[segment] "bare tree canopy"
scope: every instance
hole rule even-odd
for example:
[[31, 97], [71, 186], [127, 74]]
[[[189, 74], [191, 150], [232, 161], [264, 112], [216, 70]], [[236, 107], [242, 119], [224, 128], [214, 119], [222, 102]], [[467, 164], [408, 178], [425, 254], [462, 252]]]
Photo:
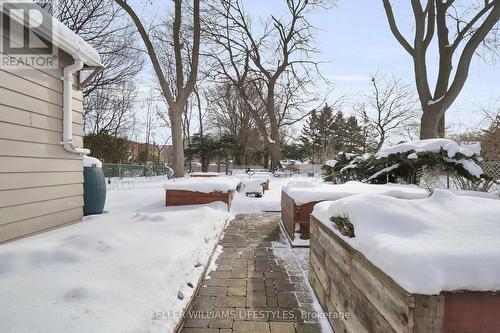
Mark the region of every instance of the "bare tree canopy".
[[[314, 81], [312, 75], [318, 63], [311, 60], [312, 54], [317, 51], [314, 46], [313, 27], [308, 20], [308, 15], [317, 8], [329, 6], [330, 1], [285, 0], [286, 14], [281, 17], [270, 16], [258, 30], [253, 26], [240, 0], [220, 0], [213, 3], [206, 21], [207, 33], [213, 45], [211, 52], [214, 63], [215, 76], [228, 81], [237, 87], [241, 97], [251, 111], [260, 132], [271, 154], [272, 167], [279, 167], [281, 157], [280, 144], [281, 140], [280, 127], [292, 124], [306, 117], [307, 113], [298, 118], [289, 116], [312, 99], [310, 85]], [[249, 89], [258, 94], [258, 105], [249, 98]]]
[[371, 78], [372, 90], [371, 94], [364, 96], [363, 101], [356, 106], [356, 111], [365, 124], [377, 134], [377, 141], [375, 150], [379, 150], [389, 137], [396, 135], [403, 136], [408, 129], [408, 127], [413, 125], [417, 115], [417, 105], [418, 101], [411, 86], [402, 83], [400, 79], [393, 78], [388, 80], [378, 74]]
[[132, 27], [124, 18], [124, 12], [111, 0], [88, 0], [84, 1], [64, 0], [45, 1], [41, 0], [38, 3], [49, 11], [70, 29], [96, 48], [100, 55], [104, 68], [88, 82], [83, 91], [85, 101], [84, 117], [85, 133], [96, 134], [106, 133], [115, 137], [119, 135], [125, 136], [130, 133], [134, 125], [134, 117], [133, 108], [136, 95], [133, 79], [143, 69], [143, 61], [142, 52], [135, 47], [135, 40], [137, 36]]
[[[497, 33], [500, 14], [500, 0], [476, 0], [466, 2], [457, 0], [412, 0], [411, 5], [415, 22], [413, 42], [402, 34], [395, 17], [391, 0], [382, 0], [391, 31], [397, 40], [413, 59], [416, 85], [423, 113], [421, 119], [421, 139], [444, 136], [444, 115], [460, 93], [467, 79], [472, 58], [477, 52], [480, 45], [485, 44], [490, 50], [497, 51], [499, 45], [491, 45], [490, 41], [494, 43], [498, 40], [490, 35]], [[437, 37], [439, 64], [435, 86], [431, 88], [429, 80], [429, 73], [426, 62], [426, 58], [431, 42]]]

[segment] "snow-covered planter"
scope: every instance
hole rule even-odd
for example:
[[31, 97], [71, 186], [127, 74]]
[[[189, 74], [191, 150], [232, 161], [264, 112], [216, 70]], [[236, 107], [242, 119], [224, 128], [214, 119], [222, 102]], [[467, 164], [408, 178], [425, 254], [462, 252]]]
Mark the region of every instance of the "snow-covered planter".
[[384, 184], [385, 185], [367, 184], [353, 181], [338, 185], [300, 181], [291, 182], [282, 189], [281, 202], [282, 220], [284, 228], [293, 244], [307, 245], [307, 243], [299, 240], [309, 240], [309, 227], [310, 215], [316, 203], [327, 200], [335, 200], [361, 193], [376, 193], [404, 199], [413, 199], [426, 198], [429, 194], [426, 190], [414, 185]]
[[202, 177], [198, 178], [187, 178], [175, 179], [165, 184], [164, 187], [166, 192], [165, 197], [165, 205], [168, 206], [188, 205], [205, 204], [218, 201], [224, 202], [230, 207], [233, 195], [240, 183], [239, 179], [231, 177]]
[[220, 173], [214, 172], [192, 172], [190, 175], [190, 177], [216, 177], [220, 176]]
[[[500, 248], [497, 243], [500, 238], [500, 205], [498, 200], [467, 196], [459, 196], [445, 190], [436, 190], [431, 197], [419, 200], [403, 200], [381, 195], [362, 194], [335, 201], [325, 201], [316, 205], [311, 217], [310, 264], [310, 282], [325, 312], [350, 312], [351, 318], [345, 321], [334, 320], [330, 321], [335, 331], [410, 332], [494, 332], [500, 327], [498, 312], [500, 308]], [[347, 217], [354, 227], [355, 238], [345, 237], [330, 219], [336, 216]]]
[[270, 182], [269, 179], [266, 179], [264, 183], [262, 183], [263, 188], [263, 192], [264, 192], [269, 190], [269, 186]]

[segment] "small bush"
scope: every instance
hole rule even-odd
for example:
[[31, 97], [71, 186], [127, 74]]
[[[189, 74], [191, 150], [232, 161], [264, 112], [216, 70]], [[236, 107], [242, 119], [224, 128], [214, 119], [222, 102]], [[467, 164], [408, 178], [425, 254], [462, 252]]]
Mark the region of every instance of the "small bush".
[[354, 228], [354, 226], [350, 221], [348, 217], [338, 216], [332, 216], [330, 219], [336, 226], [341, 233], [343, 235], [351, 238], [355, 237]]

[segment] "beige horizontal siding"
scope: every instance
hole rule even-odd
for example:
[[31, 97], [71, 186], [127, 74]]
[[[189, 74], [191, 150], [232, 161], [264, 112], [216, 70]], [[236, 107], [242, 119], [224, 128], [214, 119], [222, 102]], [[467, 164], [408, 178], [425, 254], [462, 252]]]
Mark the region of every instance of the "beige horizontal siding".
[[0, 225], [16, 222], [27, 219], [46, 215], [55, 213], [66, 210], [77, 208], [81, 208], [83, 205], [83, 196], [78, 194], [74, 196], [57, 199], [36, 202], [0, 208]]
[[27, 174], [31, 173], [48, 172], [60, 173], [61, 172], [82, 172], [83, 168], [81, 159], [65, 159], [49, 157], [50, 158], [31, 158], [12, 156], [0, 156], [0, 173], [23, 173]]
[[61, 211], [48, 215], [38, 217], [4, 225], [0, 225], [0, 243], [29, 235], [35, 234], [47, 230], [67, 225], [81, 221], [82, 213], [82, 207]]
[[[2, 87], [14, 91], [25, 93], [32, 97], [61, 106], [63, 105], [63, 96], [61, 87], [57, 90], [43, 86], [33, 82], [36, 77], [43, 78], [43, 76], [39, 74], [40, 72], [33, 70], [30, 78], [23, 78], [7, 71], [0, 70], [0, 87]], [[73, 100], [80, 102], [82, 101], [82, 94], [77, 90], [73, 89]]]
[[[0, 173], [0, 191], [19, 189], [34, 188], [57, 185], [74, 184], [79, 184], [83, 183], [83, 171], [73, 171], [71, 172], [51, 172], [25, 173]], [[38, 163], [42, 163], [39, 160]]]
[[[11, 90], [0, 86], [0, 105], [3, 105], [24, 110], [57, 118], [62, 119], [63, 115], [63, 109], [61, 105], [50, 103], [46, 101], [35, 98], [29, 95], [29, 92], [25, 91], [21, 92]], [[73, 109], [76, 113], [83, 113], [83, 104], [74, 98]]]
[[[2, 122], [20, 125], [29, 126], [35, 128], [44, 129], [52, 131], [62, 132], [63, 128], [63, 124], [61, 119], [56, 118], [10, 107], [0, 105], [0, 122]], [[83, 120], [80, 113], [73, 112], [73, 116], [79, 116], [76, 122], [73, 117], [73, 129], [74, 135], [84, 136], [82, 122]]]
[[[74, 154], [67, 151], [59, 144], [50, 144], [30, 142], [24, 142], [4, 139], [0, 139], [0, 156], [7, 156], [30, 157], [50, 158], [71, 159], [82, 159], [76, 154]], [[81, 137], [74, 137], [75, 145], [82, 145]]]
[[[83, 214], [83, 168], [80, 156], [66, 151], [61, 144], [63, 125], [63, 68], [74, 62], [67, 54], [59, 50], [58, 68], [50, 69], [38, 69], [12, 70], [0, 69], [0, 243], [59, 226], [81, 221]], [[75, 80], [73, 88], [73, 143], [78, 146], [83, 146], [83, 95], [76, 87], [79, 80]]]
[[25, 126], [2, 122], [0, 122], [0, 138], [5, 139], [21, 141], [30, 142], [46, 143], [51, 144], [59, 144], [62, 140], [62, 132], [51, 131]]
[[31, 82], [36, 85], [42, 87], [60, 94], [63, 90], [63, 81], [61, 80], [62, 70], [60, 73], [59, 77], [55, 77], [37, 69], [31, 68], [32, 69], [14, 70], [10, 70], [0, 69], [0, 78], [5, 77], [14, 76], [18, 78], [22, 81], [26, 81]]
[[83, 195], [83, 186], [80, 182], [79, 184], [62, 185], [58, 186], [53, 186], [30, 188], [17, 189], [13, 190], [0, 191], [0, 208], [18, 205], [28, 204], [38, 202], [56, 199], [60, 199], [77, 195]]
[[[30, 142], [35, 142], [53, 144], [59, 144], [62, 140], [62, 131], [56, 131], [43, 129], [27, 126], [14, 124], [12, 123], [0, 122], [0, 139], [5, 139]], [[82, 134], [73, 136], [75, 141]], [[82, 140], [80, 138], [77, 140]]]

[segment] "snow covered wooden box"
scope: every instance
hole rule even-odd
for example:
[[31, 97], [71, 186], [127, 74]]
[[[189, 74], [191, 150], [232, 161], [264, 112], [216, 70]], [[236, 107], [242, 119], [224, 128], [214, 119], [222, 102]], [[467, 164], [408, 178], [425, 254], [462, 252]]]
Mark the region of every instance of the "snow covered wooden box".
[[[362, 195], [333, 202], [323, 202], [316, 206], [311, 217], [310, 262], [310, 283], [324, 311], [328, 313], [349, 312], [349, 319], [339, 320], [330, 315], [330, 322], [335, 332], [496, 332], [500, 326], [500, 268], [497, 264], [500, 257], [500, 248], [492, 246], [494, 239], [498, 239], [500, 232], [500, 206], [498, 200], [459, 197], [449, 193], [444, 195], [435, 193], [436, 198], [412, 201], [406, 201], [374, 195]], [[354, 238], [343, 237], [328, 219], [330, 215], [349, 216], [357, 233]], [[459, 237], [465, 229], [471, 238], [469, 244]], [[409, 221], [398, 221], [405, 211]], [[438, 220], [429, 221], [429, 212]], [[403, 228], [394, 223], [407, 224]], [[464, 214], [464, 220], [456, 219]], [[362, 205], [368, 207], [363, 212]], [[444, 214], [436, 214], [440, 209]], [[449, 218], [443, 218], [446, 213]]]
[[310, 215], [315, 205], [319, 202], [327, 200], [335, 200], [357, 194], [362, 193], [377, 193], [400, 198], [409, 199], [426, 198], [429, 193], [425, 190], [413, 185], [386, 184], [382, 185], [366, 184], [358, 182], [350, 182], [340, 185], [299, 181], [297, 182], [291, 182], [283, 188], [281, 197], [282, 221], [284, 228], [293, 244], [297, 243], [303, 246], [308, 243], [302, 242], [295, 242], [297, 237], [303, 240], [309, 240], [309, 227]]
[[225, 202], [230, 207], [233, 195], [240, 182], [239, 180], [231, 177], [201, 177], [199, 178], [187, 178], [175, 179], [165, 184], [165, 205], [170, 206], [187, 205], [206, 204], [218, 201]]
[[190, 174], [190, 177], [216, 177], [220, 176], [220, 174], [216, 172], [194, 172]]
[[265, 179], [267, 180], [262, 184], [263, 188], [263, 192], [267, 191], [269, 190], [269, 186], [270, 182], [269, 179]]
[[192, 191], [182, 190], [166, 190], [165, 201], [165, 206], [191, 205], [213, 203], [211, 202], [221, 201], [226, 203], [230, 207], [233, 195], [233, 191], [221, 192], [210, 192], [208, 193]]
[[288, 195], [285, 191], [282, 191], [281, 196], [281, 210], [282, 222], [285, 230], [293, 243], [295, 239], [295, 235], [296, 231], [300, 234], [300, 239], [309, 239], [309, 225], [310, 215], [312, 211], [314, 206], [318, 201], [311, 202], [300, 205], [296, 204], [293, 198]]

